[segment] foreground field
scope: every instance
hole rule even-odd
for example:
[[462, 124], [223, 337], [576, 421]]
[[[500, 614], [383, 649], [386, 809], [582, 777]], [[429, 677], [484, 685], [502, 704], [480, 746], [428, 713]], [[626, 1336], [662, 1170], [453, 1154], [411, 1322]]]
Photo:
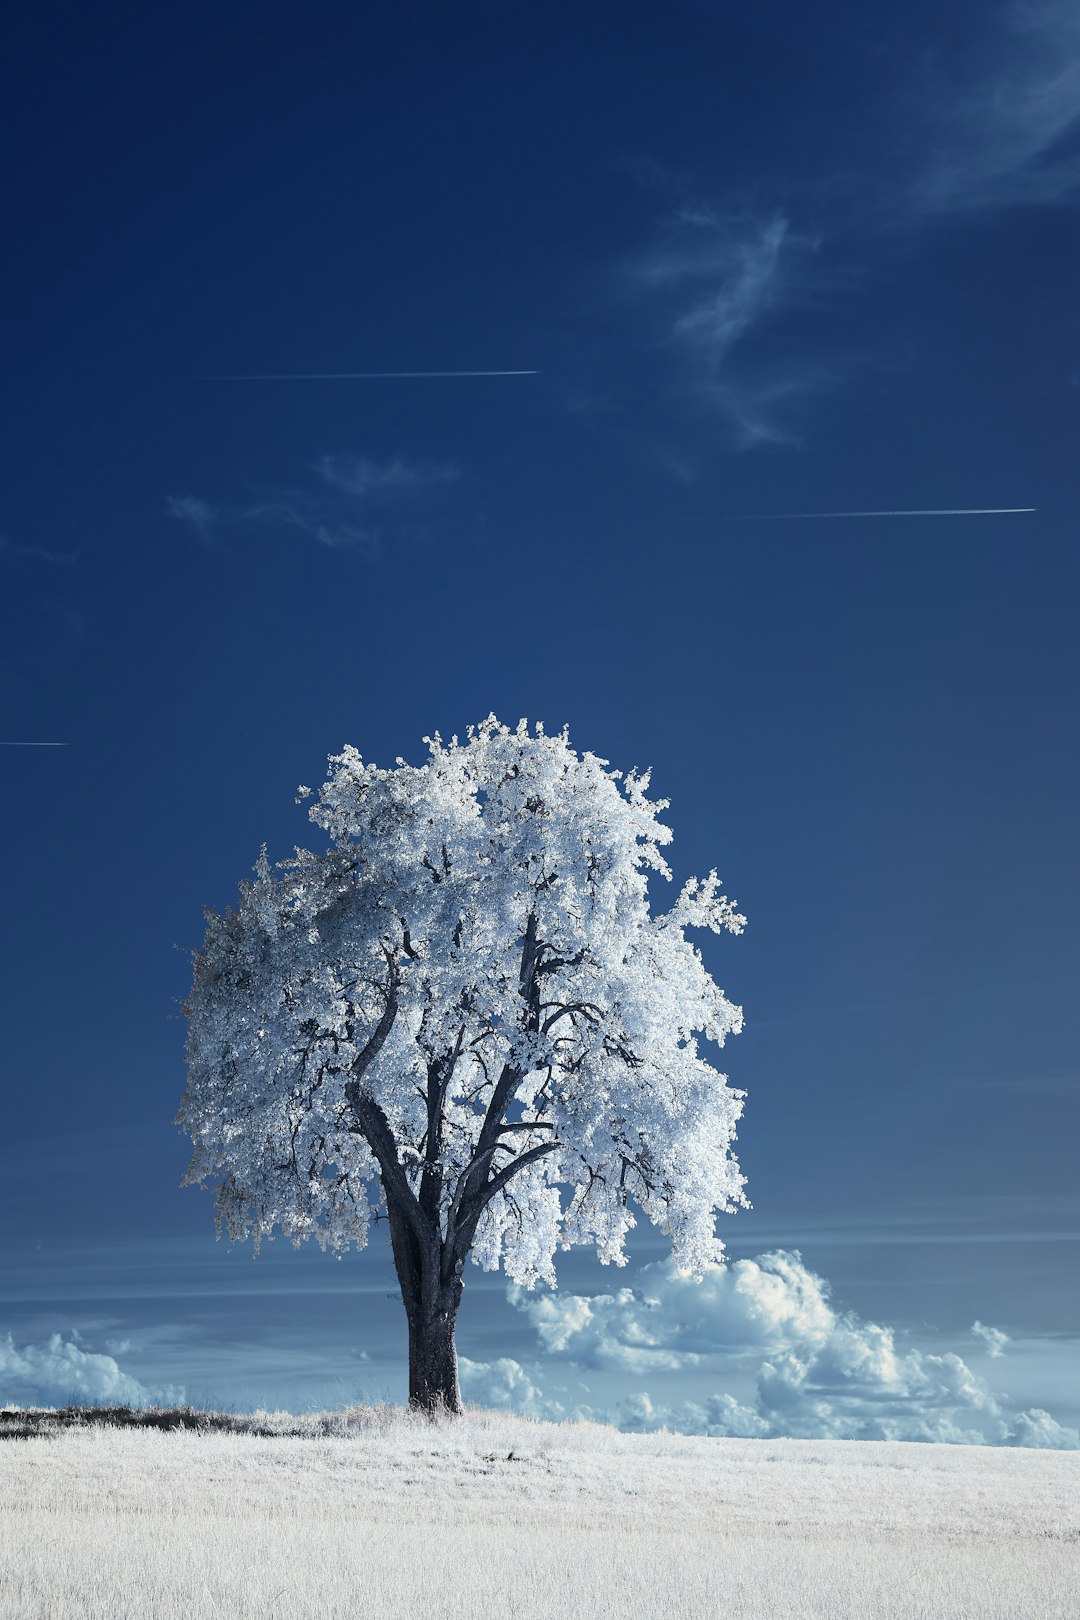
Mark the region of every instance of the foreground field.
[[901, 1443], [720, 1440], [620, 1433], [590, 1425], [547, 1425], [482, 1414], [436, 1425], [397, 1414], [361, 1412], [307, 1424], [308, 1434], [255, 1434], [89, 1428], [0, 1442], [0, 1611], [6, 1620], [174, 1620], [221, 1616], [257, 1620], [474, 1620], [513, 1615], [538, 1620], [737, 1616], [744, 1620], [1074, 1620], [1080, 1609], [1080, 1454]]

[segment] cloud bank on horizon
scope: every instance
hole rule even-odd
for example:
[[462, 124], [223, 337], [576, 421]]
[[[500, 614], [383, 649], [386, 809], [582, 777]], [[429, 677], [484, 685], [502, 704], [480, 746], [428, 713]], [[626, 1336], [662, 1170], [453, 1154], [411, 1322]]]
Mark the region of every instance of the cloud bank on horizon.
[[[934, 1353], [899, 1346], [894, 1330], [835, 1309], [825, 1280], [808, 1270], [797, 1251], [778, 1250], [709, 1269], [699, 1282], [678, 1273], [669, 1259], [643, 1266], [634, 1285], [598, 1297], [510, 1289], [510, 1300], [526, 1315], [537, 1334], [541, 1355], [527, 1366], [511, 1358], [461, 1364], [465, 1399], [542, 1419], [590, 1418], [635, 1431], [667, 1427], [679, 1432], [734, 1437], [889, 1440], [1079, 1448], [1080, 1432], [1058, 1422], [1042, 1408], [1017, 1410], [955, 1352]], [[605, 1406], [591, 1398], [575, 1400], [564, 1379], [598, 1373], [632, 1375], [643, 1387]], [[715, 1382], [715, 1394], [668, 1403], [655, 1394], [655, 1378], [665, 1373], [693, 1374]], [[754, 1369], [754, 1399], [740, 1402], [722, 1387], [736, 1367]], [[1008, 1335], [977, 1322], [971, 1331], [993, 1358], [1004, 1354]]]
[[[835, 1307], [826, 1281], [807, 1268], [797, 1251], [779, 1249], [706, 1270], [700, 1280], [679, 1274], [669, 1259], [642, 1266], [632, 1285], [594, 1296], [511, 1287], [507, 1294], [537, 1336], [535, 1358], [460, 1359], [463, 1394], [470, 1404], [550, 1421], [592, 1420], [635, 1433], [659, 1429], [711, 1437], [882, 1440], [1080, 1449], [1080, 1433], [1041, 1407], [1020, 1408], [953, 1350], [933, 1351], [902, 1344], [894, 1330]], [[56, 1332], [44, 1341], [17, 1346], [10, 1332], [0, 1337], [0, 1405], [174, 1405], [186, 1399], [183, 1386], [165, 1382], [152, 1388], [123, 1370], [116, 1357], [132, 1347], [129, 1341], [105, 1340], [106, 1353], [94, 1351], [74, 1328], [67, 1338]], [[1009, 1334], [976, 1320], [969, 1329], [973, 1348], [989, 1361], [999, 1362], [1011, 1349]]]
[[66, 1340], [56, 1331], [46, 1341], [17, 1348], [10, 1333], [0, 1336], [0, 1402], [11, 1405], [125, 1405], [142, 1408], [152, 1403], [175, 1405], [184, 1400], [184, 1390], [174, 1385], [152, 1390], [122, 1370], [113, 1355], [89, 1351], [79, 1344], [77, 1334]]

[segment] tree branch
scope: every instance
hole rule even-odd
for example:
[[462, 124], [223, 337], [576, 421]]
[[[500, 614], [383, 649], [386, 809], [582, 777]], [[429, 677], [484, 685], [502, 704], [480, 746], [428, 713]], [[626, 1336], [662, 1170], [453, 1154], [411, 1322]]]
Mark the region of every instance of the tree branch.
[[[492, 1198], [507, 1185], [520, 1170], [555, 1151], [561, 1144], [556, 1141], [549, 1141], [532, 1148], [506, 1166], [476, 1191], [466, 1196], [467, 1175], [461, 1178], [448, 1219], [447, 1238], [443, 1251], [443, 1280], [448, 1282], [453, 1275], [459, 1276], [471, 1246], [480, 1217]], [[482, 1155], [482, 1164], [485, 1175], [492, 1157], [501, 1144], [497, 1143]], [[481, 1161], [478, 1157], [470, 1167], [470, 1174]]]
[[398, 1009], [397, 991], [399, 975], [389, 950], [385, 951], [389, 974], [386, 990], [386, 1005], [374, 1032], [351, 1066], [352, 1078], [346, 1088], [347, 1093], [350, 1086], [359, 1083], [385, 1044], [395, 1021]]
[[437, 1222], [443, 1178], [438, 1162], [442, 1149], [445, 1098], [463, 1048], [465, 1029], [464, 1022], [460, 1027], [453, 1048], [441, 1059], [428, 1064], [425, 1098], [427, 1114], [427, 1125], [424, 1144], [424, 1161], [419, 1198], [420, 1207], [431, 1222]]
[[360, 1092], [358, 1082], [350, 1081], [345, 1088], [359, 1131], [365, 1138], [377, 1162], [388, 1205], [396, 1203], [403, 1213], [411, 1229], [419, 1240], [426, 1242], [430, 1236], [430, 1223], [425, 1220], [401, 1162], [389, 1123], [380, 1105], [369, 1095]]
[[588, 1022], [595, 1024], [600, 1023], [601, 1013], [600, 1009], [594, 1002], [574, 1002], [566, 1004], [552, 1003], [541, 1003], [541, 1010], [551, 1007], [557, 1008], [541, 1025], [541, 1033], [547, 1034], [562, 1017], [576, 1012], [585, 1017]]
[[582, 947], [574, 955], [567, 957], [551, 957], [539, 963], [536, 968], [536, 976], [541, 977], [557, 971], [564, 967], [581, 965], [587, 958], [588, 952], [587, 947]]
[[480, 1194], [478, 1215], [492, 1199], [520, 1170], [555, 1151], [561, 1144], [556, 1141], [549, 1141], [539, 1145], [529, 1150], [506, 1166], [485, 1184]]
[[[466, 1201], [478, 1196], [489, 1165], [506, 1109], [521, 1078], [521, 1072], [515, 1065], [506, 1062], [495, 1085], [483, 1122], [473, 1157], [461, 1180], [451, 1208], [451, 1217], [455, 1217]], [[535, 913], [530, 912], [526, 922], [519, 975], [520, 991], [527, 1004], [526, 1027], [535, 1032], [539, 1025], [536, 967], [541, 947], [537, 943], [537, 925]], [[448, 1238], [454, 1236], [448, 1226]]]
[[365, 1138], [378, 1164], [388, 1206], [395, 1200], [417, 1239], [426, 1243], [430, 1238], [430, 1226], [425, 1220], [400, 1160], [390, 1125], [382, 1108], [371, 1095], [362, 1089], [363, 1078], [383, 1048], [395, 1021], [398, 1009], [398, 970], [388, 949], [385, 954], [389, 971], [385, 1008], [374, 1032], [351, 1066], [351, 1078], [345, 1083], [344, 1094], [356, 1121], [357, 1129]]

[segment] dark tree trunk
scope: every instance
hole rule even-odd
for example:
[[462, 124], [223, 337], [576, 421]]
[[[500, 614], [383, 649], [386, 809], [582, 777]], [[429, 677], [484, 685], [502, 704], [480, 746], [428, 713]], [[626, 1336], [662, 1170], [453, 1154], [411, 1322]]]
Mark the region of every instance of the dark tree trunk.
[[459, 1382], [455, 1335], [457, 1303], [447, 1298], [436, 1300], [434, 1311], [409, 1311], [409, 1407], [432, 1413], [442, 1411], [458, 1414], [463, 1410]]
[[455, 1341], [456, 1319], [463, 1289], [459, 1266], [447, 1282], [443, 1276], [444, 1245], [438, 1227], [432, 1223], [426, 1231], [422, 1216], [419, 1228], [396, 1198], [387, 1198], [393, 1254], [408, 1323], [409, 1345], [409, 1406], [427, 1412], [445, 1411], [460, 1414], [462, 1410]]

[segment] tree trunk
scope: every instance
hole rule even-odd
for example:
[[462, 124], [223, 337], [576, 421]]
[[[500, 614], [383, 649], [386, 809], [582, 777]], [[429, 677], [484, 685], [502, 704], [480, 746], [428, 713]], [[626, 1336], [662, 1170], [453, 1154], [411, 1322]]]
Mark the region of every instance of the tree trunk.
[[414, 1409], [432, 1413], [443, 1411], [460, 1415], [462, 1408], [454, 1333], [463, 1288], [459, 1266], [448, 1282], [443, 1275], [444, 1245], [436, 1225], [418, 1233], [397, 1198], [387, 1199], [392, 1249], [408, 1324], [409, 1346], [409, 1406]]
[[409, 1325], [409, 1406], [432, 1414], [441, 1411], [458, 1414], [463, 1410], [460, 1390], [455, 1339], [455, 1329], [458, 1301], [444, 1296], [435, 1302], [434, 1309], [425, 1311], [421, 1305], [414, 1310], [407, 1309]]

